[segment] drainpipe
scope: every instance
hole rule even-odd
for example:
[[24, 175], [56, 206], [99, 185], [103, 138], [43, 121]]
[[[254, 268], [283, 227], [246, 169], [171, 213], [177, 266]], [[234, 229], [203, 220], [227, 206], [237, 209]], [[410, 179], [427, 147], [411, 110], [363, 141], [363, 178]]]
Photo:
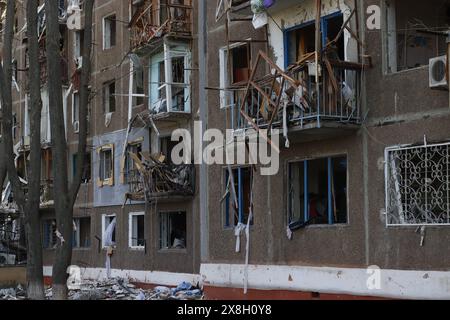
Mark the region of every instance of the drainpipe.
[[446, 40], [447, 44], [447, 79], [447, 83], [449, 86], [449, 107], [450, 109], [450, 85], [449, 85], [450, 79], [450, 30], [448, 31], [447, 32], [447, 36]]
[[[207, 98], [206, 89], [207, 69], [206, 65], [207, 47], [207, 1], [198, 1], [198, 58], [199, 70], [198, 74], [199, 78], [198, 93], [199, 109], [199, 113], [201, 124], [201, 131], [200, 138], [202, 140], [200, 145], [203, 151], [204, 143], [202, 138], [207, 126]], [[200, 207], [200, 263], [207, 262], [209, 256], [209, 229], [208, 224], [208, 188], [207, 165], [201, 160], [200, 167], [199, 187]]]

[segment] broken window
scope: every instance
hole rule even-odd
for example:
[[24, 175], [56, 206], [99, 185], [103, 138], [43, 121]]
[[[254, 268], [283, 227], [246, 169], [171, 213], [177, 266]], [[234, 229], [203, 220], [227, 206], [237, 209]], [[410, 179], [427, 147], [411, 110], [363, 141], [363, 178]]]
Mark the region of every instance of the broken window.
[[110, 246], [114, 246], [116, 243], [116, 215], [114, 214], [108, 215], [104, 214], [103, 216], [102, 214], [102, 245], [104, 248]]
[[104, 18], [103, 21], [103, 48], [104, 50], [109, 49], [115, 46], [116, 44], [116, 16], [115, 14]]
[[330, 157], [326, 158], [293, 162], [289, 164], [288, 183], [288, 217], [289, 223], [320, 224], [343, 224], [347, 223], [347, 161], [346, 157]]
[[383, 0], [384, 9], [383, 13], [386, 27], [384, 38], [387, 50], [385, 55], [387, 72], [391, 73], [429, 65], [429, 59], [446, 54], [446, 36], [440, 35], [425, 31], [447, 31], [450, 24], [450, 1], [434, 0], [413, 2], [405, 0]]
[[132, 143], [129, 143], [127, 147], [127, 151], [125, 157], [125, 168], [124, 173], [125, 177], [124, 181], [128, 184], [136, 181], [139, 177], [139, 175], [135, 161], [131, 155], [132, 154], [136, 155], [141, 161], [142, 159], [142, 154], [141, 156], [142, 148], [142, 143], [140, 142], [136, 142]]
[[160, 249], [186, 249], [186, 212], [165, 212], [159, 214], [160, 222]]
[[[247, 167], [243, 168], [236, 168], [232, 170], [233, 177], [230, 177], [228, 169], [225, 172], [225, 186], [226, 190], [225, 203], [225, 227], [230, 227], [235, 226], [239, 223], [247, 224], [250, 211], [251, 174], [251, 168]], [[234, 183], [234, 188], [238, 205], [237, 208], [233, 197], [232, 180]], [[250, 224], [253, 225], [253, 218]]]
[[386, 203], [387, 225], [435, 225], [450, 224], [449, 170], [450, 158], [450, 142], [441, 144], [413, 146], [401, 148], [395, 147], [386, 149]]
[[51, 249], [55, 248], [57, 244], [57, 240], [56, 231], [57, 230], [56, 225], [56, 220], [52, 219], [48, 220], [44, 220], [43, 223], [43, 230], [42, 234], [43, 238], [43, 248], [46, 249]]
[[101, 186], [109, 185], [110, 186], [114, 185], [114, 150], [113, 145], [108, 145], [98, 149], [99, 159], [99, 178], [98, 185]]
[[85, 217], [81, 218], [75, 218], [73, 221], [74, 226], [73, 239], [73, 247], [76, 248], [89, 248], [91, 244], [91, 238], [90, 234], [91, 230], [91, 218], [89, 217]]
[[[315, 52], [315, 21], [311, 21], [299, 26], [297, 26], [287, 30], [285, 34], [285, 43], [287, 55], [286, 67], [300, 60], [307, 53]], [[344, 22], [342, 13], [335, 13], [321, 18], [322, 40], [321, 38], [322, 46], [324, 47], [337, 36]], [[345, 60], [344, 32], [336, 44], [328, 54], [330, 60]]]
[[[78, 59], [78, 58], [82, 57], [82, 53], [84, 45], [84, 30], [74, 31], [74, 59]], [[77, 67], [82, 67], [80, 66], [79, 66]]]
[[[150, 104], [151, 108], [155, 113], [170, 112], [190, 112], [190, 58], [190, 53], [186, 47], [182, 46], [173, 47], [165, 46], [165, 50], [151, 57], [149, 70], [150, 74]], [[166, 98], [171, 96], [171, 99]]]
[[116, 91], [116, 86], [114, 81], [106, 83], [103, 86], [103, 110], [105, 114], [111, 113], [116, 111], [116, 95], [115, 97]]
[[[244, 83], [249, 80], [250, 74], [250, 45], [246, 43], [244, 44], [237, 44], [230, 47], [230, 55], [228, 55], [228, 47], [221, 48], [219, 52], [220, 68], [220, 89], [226, 89], [233, 85]], [[225, 90], [221, 90], [220, 94], [221, 96], [221, 108], [224, 108], [233, 105], [237, 99], [238, 92], [233, 92]]]
[[145, 236], [144, 232], [145, 228], [144, 225], [145, 217], [144, 213], [130, 213], [129, 220], [129, 247], [132, 248], [143, 248], [145, 245]]
[[[160, 147], [160, 152], [164, 157], [164, 162], [168, 164], [172, 164], [173, 163], [172, 158], [172, 151], [175, 146], [179, 143], [181, 142], [177, 141], [173, 141], [171, 140], [171, 136], [166, 136], [168, 137], [162, 137], [159, 139]], [[180, 158], [181, 157], [183, 157], [183, 154], [181, 150]]]

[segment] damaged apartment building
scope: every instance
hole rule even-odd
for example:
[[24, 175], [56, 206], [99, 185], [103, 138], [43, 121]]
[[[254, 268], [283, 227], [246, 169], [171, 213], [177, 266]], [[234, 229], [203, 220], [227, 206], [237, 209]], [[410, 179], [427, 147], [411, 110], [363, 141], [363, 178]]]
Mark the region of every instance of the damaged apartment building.
[[[447, 63], [447, 33], [450, 28], [450, 1], [364, 0], [221, 0], [200, 2], [195, 0], [97, 0], [95, 4], [88, 144], [84, 180], [74, 209], [73, 264], [81, 267], [83, 278], [126, 277], [137, 283], [175, 285], [182, 281], [201, 282], [207, 298], [281, 298], [308, 299], [358, 297], [449, 298], [449, 258], [445, 253], [450, 223], [449, 136], [446, 129], [450, 117]], [[195, 121], [207, 118], [207, 128], [233, 131], [233, 139], [244, 141], [268, 130], [262, 137], [279, 159], [279, 171], [274, 175], [261, 175], [261, 165], [210, 165], [205, 170], [190, 164], [175, 165], [170, 156], [177, 142], [171, 140], [172, 131], [182, 128], [194, 133]], [[70, 171], [74, 173], [79, 128], [78, 93], [83, 27], [70, 31], [63, 20], [68, 9], [83, 11], [82, 1], [61, 1], [61, 62], [64, 66], [64, 104]], [[29, 147], [27, 78], [20, 70], [28, 69], [23, 6], [18, 6], [15, 42], [14, 136], [17, 168], [26, 188]], [[42, 85], [42, 182], [41, 209], [45, 275], [50, 277], [53, 252], [58, 243], [54, 221], [51, 142], [48, 111], [48, 93]], [[14, 263], [24, 261], [23, 230], [9, 185], [4, 185], [0, 210], [0, 256]], [[281, 133], [279, 146], [273, 142], [275, 129]], [[45, 21], [45, 7], [39, 7], [40, 21]], [[45, 39], [45, 28], [40, 28], [40, 38]], [[48, 78], [42, 63], [42, 80]]]

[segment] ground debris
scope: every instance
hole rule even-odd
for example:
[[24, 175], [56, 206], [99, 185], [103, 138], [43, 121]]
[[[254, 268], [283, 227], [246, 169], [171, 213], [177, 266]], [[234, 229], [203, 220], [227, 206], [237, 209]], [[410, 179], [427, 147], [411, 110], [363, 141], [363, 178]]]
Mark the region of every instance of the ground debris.
[[[78, 290], [69, 290], [68, 299], [81, 301], [94, 300], [179, 300], [199, 300], [203, 299], [203, 292], [198, 286], [194, 286], [187, 282], [183, 282], [176, 287], [171, 288], [162, 286], [158, 286], [152, 289], [146, 290], [143, 289], [125, 279], [119, 278], [114, 278], [101, 281], [84, 280]], [[15, 288], [0, 289], [0, 300], [22, 300], [26, 299], [26, 291], [19, 285]], [[46, 299], [52, 299], [52, 287], [46, 287], [45, 294]]]

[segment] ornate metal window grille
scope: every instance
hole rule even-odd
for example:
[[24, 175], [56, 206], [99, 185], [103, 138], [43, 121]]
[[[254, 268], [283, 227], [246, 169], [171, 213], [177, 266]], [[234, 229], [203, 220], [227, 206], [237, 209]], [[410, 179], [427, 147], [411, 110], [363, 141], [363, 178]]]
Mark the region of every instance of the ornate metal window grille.
[[387, 148], [385, 152], [386, 213], [388, 226], [419, 225], [450, 225], [450, 179], [449, 175], [450, 161], [449, 149], [450, 143], [445, 144], [425, 145], [420, 146]]

